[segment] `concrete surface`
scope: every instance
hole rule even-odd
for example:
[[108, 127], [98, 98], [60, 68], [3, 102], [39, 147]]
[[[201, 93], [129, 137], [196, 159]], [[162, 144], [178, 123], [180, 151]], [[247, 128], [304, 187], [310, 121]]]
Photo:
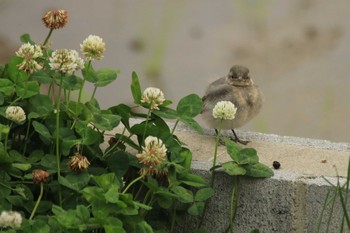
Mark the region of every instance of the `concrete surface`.
[[[346, 176], [349, 157], [349, 144], [343, 143], [333, 143], [329, 141], [264, 134], [249, 132], [237, 131], [238, 135], [244, 139], [252, 140], [247, 146], [255, 148], [258, 152], [261, 162], [272, 167], [272, 162], [276, 160], [280, 162], [282, 166], [279, 170], [274, 170], [275, 174], [272, 178], [262, 179], [242, 178], [239, 185], [239, 205], [234, 232], [249, 232], [255, 228], [263, 232], [293, 232], [297, 233], [306, 232], [316, 232], [318, 220], [326, 197], [329, 190], [332, 197], [334, 190], [325, 180], [322, 175], [336, 185], [336, 169], [340, 176]], [[203, 227], [210, 232], [224, 232], [229, 223], [230, 210], [229, 206], [232, 188], [233, 178], [218, 170], [215, 182], [215, 196], [210, 200]], [[193, 153], [192, 171], [209, 179], [215, 143], [213, 132], [206, 130], [206, 135], [197, 135], [181, 125], [175, 133], [182, 141], [186, 143]], [[321, 226], [320, 232], [326, 232], [327, 225], [329, 232], [339, 232], [342, 219], [342, 210], [337, 199], [330, 224], [326, 223], [331, 209], [328, 205], [325, 211]], [[196, 229], [199, 219], [189, 218], [176, 231], [180, 233], [189, 233]], [[218, 162], [224, 162], [230, 159], [224, 146], [220, 146]], [[345, 179], [341, 177], [339, 182], [343, 183]]]

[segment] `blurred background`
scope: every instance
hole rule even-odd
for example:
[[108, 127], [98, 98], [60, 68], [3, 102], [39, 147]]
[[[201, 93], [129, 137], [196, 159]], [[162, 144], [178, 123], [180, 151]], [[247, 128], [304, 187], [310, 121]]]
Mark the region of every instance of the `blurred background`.
[[261, 88], [265, 97], [265, 105], [260, 115], [241, 129], [246, 130], [292, 136], [307, 137], [343, 142], [350, 142], [350, 81], [349, 77], [350, 63], [350, 2], [346, 0], [223, 0], [219, 1], [205, 0], [150, 0], [136, 1], [106, 0], [102, 1], [82, 0], [67, 1], [7, 0], [0, 0], [0, 64], [4, 64], [7, 60], [20, 46], [19, 36], [28, 32], [37, 43], [42, 43], [48, 32], [40, 19], [46, 11], [54, 9], [64, 9], [68, 11], [69, 21], [66, 28], [54, 31], [51, 41], [54, 49], [66, 48], [79, 50], [79, 45], [90, 34], [98, 35], [104, 39], [107, 48], [104, 59], [93, 64], [95, 68], [107, 67], [120, 69], [121, 73], [116, 81], [108, 87], [98, 89], [96, 96], [103, 107], [133, 102], [130, 90], [131, 72], [137, 71], [143, 89], [152, 86], [162, 89], [166, 98], [174, 101], [173, 108], [180, 98], [192, 92], [202, 96], [208, 84], [218, 78], [226, 75], [233, 64], [241, 64], [250, 68], [252, 78]]

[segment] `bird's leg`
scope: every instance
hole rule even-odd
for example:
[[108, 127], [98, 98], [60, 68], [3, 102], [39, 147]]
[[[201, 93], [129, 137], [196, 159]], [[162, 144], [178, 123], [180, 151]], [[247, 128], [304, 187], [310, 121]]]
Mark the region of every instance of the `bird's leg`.
[[233, 137], [230, 139], [237, 143], [240, 143], [244, 145], [246, 145], [251, 141], [248, 141], [240, 140], [234, 130], [233, 128], [232, 130], [234, 137], [233, 139]]
[[[220, 134], [219, 142], [221, 145], [225, 145], [225, 143], [221, 135]], [[218, 135], [218, 130], [215, 128], [216, 135]]]

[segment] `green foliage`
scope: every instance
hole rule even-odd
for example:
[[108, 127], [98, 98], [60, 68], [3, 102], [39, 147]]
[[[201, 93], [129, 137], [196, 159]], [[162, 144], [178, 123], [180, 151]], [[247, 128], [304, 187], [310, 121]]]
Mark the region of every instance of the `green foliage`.
[[[105, 87], [117, 79], [119, 70], [104, 68], [95, 71], [92, 60], [87, 60], [81, 72], [66, 73], [53, 70], [50, 64], [50, 57], [53, 52], [45, 43], [41, 48], [43, 54], [35, 60], [42, 68], [31, 72], [21, 69], [26, 58], [17, 55], [12, 57], [6, 65], [0, 68], [0, 212], [4, 210], [15, 210], [21, 212], [23, 220], [20, 228], [0, 227], [0, 231], [5, 232], [63, 233], [70, 232], [122, 232], [148, 233], [173, 231], [172, 218], [162, 218], [163, 224], [153, 222], [154, 216], [171, 216], [175, 219], [173, 212], [186, 213], [197, 216], [202, 214], [205, 201], [211, 197], [214, 192], [202, 177], [191, 173], [192, 154], [173, 133], [164, 119], [175, 119], [188, 125], [197, 131], [202, 132], [201, 126], [193, 119], [200, 113], [202, 105], [200, 97], [194, 94], [188, 95], [180, 100], [175, 110], [170, 108], [171, 100], [165, 100], [159, 104], [159, 110], [151, 109], [151, 104], [141, 102], [142, 94], [141, 87], [137, 74], [133, 72], [131, 78], [131, 90], [135, 105], [131, 106], [120, 103], [107, 109], [102, 109], [94, 96], [97, 89]], [[150, 136], [155, 137], [164, 143], [166, 150], [163, 160], [153, 171], [147, 171], [150, 167], [138, 159], [136, 155], [144, 152], [145, 140]], [[18, 122], [9, 118], [6, 113], [9, 106], [20, 107], [25, 113], [25, 120]], [[95, 88], [90, 100], [83, 102], [80, 95], [86, 83], [91, 83]], [[37, 44], [26, 34], [20, 38], [23, 43]], [[140, 123], [131, 125], [130, 119], [135, 117], [141, 119]], [[42, 172], [48, 172], [48, 176], [44, 178], [37, 175], [38, 170]], [[120, 129], [117, 133], [112, 132], [116, 127]], [[109, 146], [104, 145], [109, 138]], [[147, 173], [140, 173], [144, 168]]]
[[[234, 176], [241, 175], [250, 177], [263, 178], [270, 177], [274, 174], [271, 168], [259, 162], [259, 158], [255, 149], [251, 148], [242, 148], [237, 144], [226, 138], [225, 143], [228, 153], [233, 160], [221, 164], [221, 166], [227, 174]], [[217, 166], [216, 168], [221, 167]]]

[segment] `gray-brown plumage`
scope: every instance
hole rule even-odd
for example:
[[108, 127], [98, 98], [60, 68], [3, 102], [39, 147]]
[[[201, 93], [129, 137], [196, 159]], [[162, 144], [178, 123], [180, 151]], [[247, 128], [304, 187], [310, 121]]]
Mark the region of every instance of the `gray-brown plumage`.
[[246, 141], [239, 140], [234, 130], [236, 128], [241, 127], [257, 115], [262, 107], [263, 103], [262, 95], [258, 87], [253, 82], [249, 75], [249, 69], [243, 66], [235, 65], [230, 70], [227, 76], [219, 79], [210, 84], [206, 91], [206, 92], [202, 99], [203, 103], [202, 115], [204, 119], [211, 128], [218, 129], [220, 120], [213, 117], [212, 113], [213, 109], [217, 102], [222, 101], [231, 101], [236, 106], [237, 110], [234, 120], [224, 120], [223, 122], [222, 129], [231, 129], [234, 135], [234, 141], [244, 144], [249, 143]]

